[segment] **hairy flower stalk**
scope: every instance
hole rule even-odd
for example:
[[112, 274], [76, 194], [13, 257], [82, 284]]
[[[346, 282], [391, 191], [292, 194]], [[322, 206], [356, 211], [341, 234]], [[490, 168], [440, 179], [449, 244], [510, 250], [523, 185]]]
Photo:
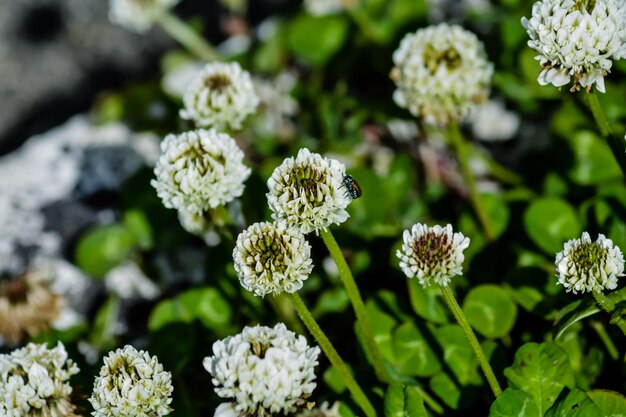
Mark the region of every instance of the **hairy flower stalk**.
[[528, 45], [539, 54], [536, 57], [542, 68], [537, 81], [542, 85], [551, 84], [558, 87], [572, 83], [571, 92], [583, 88], [589, 91], [595, 86], [601, 92], [605, 92], [604, 77], [610, 72], [613, 61], [626, 57], [626, 0], [541, 0], [533, 4], [531, 19], [522, 18], [522, 23], [530, 38]]
[[406, 35], [393, 55], [394, 66], [390, 75], [397, 87], [393, 95], [394, 100], [401, 108], [406, 108], [415, 116], [430, 124], [441, 126], [459, 122], [467, 115], [474, 106], [486, 102], [489, 94], [493, 65], [488, 61], [483, 45], [474, 34], [456, 25], [441, 24], [428, 27]]
[[[254, 224], [239, 234], [233, 253], [234, 267], [243, 287], [259, 296], [289, 294], [293, 305], [298, 314], [331, 362], [337, 369], [348, 389], [353, 395], [358, 403], [369, 417], [373, 409], [347, 367], [300, 298], [297, 296], [297, 292], [311, 273], [313, 266], [310, 254], [311, 249], [303, 234], [297, 228], [288, 227], [284, 222], [263, 222]], [[216, 411], [216, 416], [226, 417], [236, 411], [233, 404], [224, 403]]]
[[200, 214], [228, 203], [243, 193], [245, 180], [249, 177], [251, 170], [243, 164], [244, 155], [232, 137], [214, 130], [204, 130], [200, 129], [183, 133], [179, 135], [169, 134], [161, 144], [162, 154], [155, 167], [156, 179], [151, 182], [166, 207], [184, 210], [190, 213]]
[[[592, 293], [599, 305], [610, 314], [614, 313], [615, 305], [611, 300], [603, 294], [605, 290], [612, 290], [617, 288], [619, 278], [624, 276], [624, 257], [619, 247], [615, 246], [611, 240], [606, 238], [603, 234], [599, 234], [596, 241], [592, 241], [588, 232], [583, 232], [581, 239], [572, 239], [565, 243], [563, 251], [556, 254], [555, 263], [558, 275], [558, 283], [564, 286], [567, 292], [580, 293]], [[620, 317], [615, 317], [615, 321], [626, 335], [626, 322]]]
[[250, 74], [241, 68], [238, 63], [225, 63], [215, 62], [206, 65], [187, 88], [183, 98], [185, 108], [180, 113], [182, 118], [194, 121], [198, 127], [208, 127], [218, 129], [228, 128], [233, 129], [240, 129], [244, 120], [250, 115], [256, 112], [259, 101]]
[[284, 324], [280, 323], [272, 328], [263, 326], [245, 327], [241, 333], [216, 341], [213, 345], [213, 356], [206, 357], [203, 362], [204, 368], [211, 374], [216, 394], [223, 398], [227, 398], [233, 401], [230, 405], [222, 404], [216, 411], [216, 415], [226, 415], [229, 408], [240, 416], [262, 416], [293, 413], [308, 406], [308, 400], [316, 386], [316, 376], [314, 371], [320, 351], [319, 347], [309, 347], [304, 336], [297, 336], [286, 328]]
[[63, 344], [59, 342], [55, 348], [48, 349], [46, 345], [30, 344], [9, 354], [0, 355], [0, 416], [39, 417], [80, 417], [71, 401], [72, 388], [68, 381], [72, 375], [77, 374], [79, 370], [75, 363], [69, 359]]
[[422, 224], [416, 224], [409, 230], [404, 230], [402, 249], [397, 251], [396, 255], [400, 260], [400, 267], [409, 279], [417, 277], [420, 282], [425, 288], [433, 282], [440, 286], [445, 301], [467, 338], [478, 359], [484, 374], [496, 398], [502, 392], [496, 377], [470, 325], [449, 286], [450, 281], [454, 277], [462, 274], [462, 266], [464, 259], [463, 251], [469, 246], [470, 240], [459, 232], [454, 233], [452, 227], [449, 223], [445, 228], [438, 225], [432, 227]]
[[93, 393], [89, 400], [95, 411], [91, 414], [95, 417], [124, 417], [128, 416], [147, 417], [159, 417], [169, 414], [172, 410], [169, 406], [173, 389], [171, 382], [171, 374], [163, 369], [156, 356], [150, 356], [146, 351], [137, 351], [134, 347], [127, 345], [122, 349], [118, 349], [104, 358], [104, 364], [95, 380]]
[[155, 23], [160, 25], [162, 29], [199, 58], [210, 61], [219, 59], [219, 55], [205, 39], [190, 28], [187, 24], [170, 12], [181, 0], [109, 0], [109, 17], [110, 21], [134, 32], [143, 33], [147, 32]]

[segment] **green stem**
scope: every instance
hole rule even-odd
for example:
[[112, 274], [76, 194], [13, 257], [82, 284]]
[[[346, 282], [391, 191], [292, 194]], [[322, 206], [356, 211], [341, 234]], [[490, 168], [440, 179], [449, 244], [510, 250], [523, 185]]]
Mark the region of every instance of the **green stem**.
[[495, 240], [495, 234], [486, 212], [480, 200], [475, 179], [469, 164], [470, 158], [468, 145], [457, 124], [450, 125], [450, 137], [453, 146], [456, 152], [458, 161], [464, 178], [466, 182], [470, 200], [479, 223], [484, 232], [485, 237], [489, 241]]
[[599, 306], [612, 316], [610, 322], [616, 324], [622, 331], [626, 336], [626, 321], [620, 316], [614, 314], [615, 306], [613, 302], [601, 292], [592, 291], [594, 297]]
[[471, 346], [474, 351], [486, 378], [495, 396], [497, 397], [503, 392], [492, 369], [474, 333], [461, 308], [455, 298], [449, 286], [440, 286], [445, 300], [456, 320], [463, 330]]
[[311, 313], [297, 293], [288, 294], [298, 314], [307, 328], [319, 344], [322, 350], [328, 358], [330, 362], [338, 372], [342, 378], [347, 388], [352, 395], [355, 401], [363, 411], [367, 417], [375, 417], [376, 413], [375, 409], [365, 394], [352, 375], [349, 369], [334, 347], [318, 324]]
[[376, 375], [379, 380], [384, 382], [388, 381], [383, 360], [377, 345], [374, 339], [372, 328], [366, 308], [351, 271], [339, 247], [330, 230], [321, 231], [321, 236], [331, 255], [337, 267], [341, 279], [343, 283], [356, 315], [358, 324], [364, 338], [366, 346], [372, 360]]
[[592, 320], [591, 322], [591, 326], [596, 332], [605, 346], [608, 352], [613, 360], [617, 360], [619, 357], [619, 353], [615, 345], [610, 337], [606, 331], [605, 327], [602, 323], [598, 321]]
[[174, 39], [199, 58], [209, 62], [220, 60], [220, 55], [204, 38], [190, 28], [189, 25], [170, 12], [165, 12], [158, 17], [157, 20], [163, 30], [169, 34]]
[[294, 309], [293, 303], [291, 303], [287, 294], [283, 292], [276, 295], [272, 295], [265, 298], [270, 304], [276, 315], [280, 321], [285, 323], [292, 330], [299, 334], [303, 333], [304, 329]]
[[443, 414], [444, 410], [443, 407], [422, 388], [418, 386], [415, 388], [423, 399], [436, 414]]
[[612, 152], [624, 175], [626, 175], [626, 151], [624, 139], [617, 136], [607, 119], [598, 100], [597, 95], [592, 91], [585, 94], [585, 100], [594, 118], [602, 136], [607, 139], [608, 144]]
[[479, 149], [474, 145], [472, 145], [472, 152], [482, 160], [486, 164], [489, 171], [494, 177], [503, 182], [513, 185], [521, 185], [524, 181], [522, 177], [516, 173], [505, 167], [494, 160], [488, 155], [483, 151]]

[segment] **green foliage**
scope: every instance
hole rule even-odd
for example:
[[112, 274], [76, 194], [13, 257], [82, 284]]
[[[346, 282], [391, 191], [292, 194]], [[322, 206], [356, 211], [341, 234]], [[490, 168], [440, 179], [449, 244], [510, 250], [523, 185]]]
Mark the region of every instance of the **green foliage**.
[[[215, 230], [220, 240], [210, 244], [183, 229], [174, 210], [164, 208], [149, 181], [155, 176], [148, 166], [127, 179], [121, 189], [82, 205], [111, 208], [112, 218], [103, 216], [63, 244], [65, 250], [96, 287], [83, 321], [71, 329], [49, 329], [32, 340], [67, 343], [74, 352], [86, 343], [96, 356], [129, 342], [155, 353], [174, 377], [174, 416], [212, 415], [222, 399], [212, 393], [211, 379], [201, 365], [216, 340], [239, 332], [246, 325], [283, 323], [315, 344], [290, 304], [276, 296], [260, 299], [241, 287], [231, 261], [236, 237], [247, 225], [272, 218], [265, 197], [269, 175], [280, 164], [304, 147], [344, 163], [364, 193], [349, 204], [347, 222], [331, 226], [363, 297], [374, 338], [388, 374], [386, 381], [375, 379], [373, 361], [346, 292], [319, 236], [308, 235], [315, 270], [299, 292], [380, 416], [513, 417], [626, 417], [625, 338], [615, 323], [626, 316], [626, 289], [621, 276], [617, 289], [605, 293], [615, 312], [607, 314], [589, 294], [567, 293], [557, 282], [554, 260], [566, 242], [588, 231], [594, 240], [599, 232], [626, 250], [626, 187], [620, 167], [585, 104], [585, 94], [537, 84], [540, 67], [519, 19], [530, 15], [533, 2], [517, 0], [489, 1], [487, 10], [473, 10], [470, 1], [440, 2], [451, 6], [438, 15], [431, 0], [362, 0], [356, 7], [317, 17], [298, 8], [302, 2], [249, 3], [247, 14], [217, 15], [228, 29], [250, 35], [250, 46], [236, 52], [236, 60], [255, 77], [294, 76], [293, 89], [283, 93], [297, 103], [298, 110], [284, 117], [291, 133], [257, 131], [269, 104], [265, 102], [234, 136], [252, 172], [242, 196], [229, 209], [233, 222]], [[491, 96], [520, 118], [520, 126], [510, 141], [488, 142], [476, 137], [471, 119], [460, 124], [472, 160], [464, 161], [457, 157], [444, 128], [428, 126], [393, 101], [392, 55], [404, 35], [440, 19], [457, 23], [479, 35], [494, 66]], [[504, 392], [495, 398], [465, 334], [448, 309], [437, 284], [425, 288], [402, 273], [396, 253], [402, 243], [402, 233], [416, 223], [450, 225], [472, 240], [464, 254], [463, 273], [450, 283]], [[97, 122], [123, 121], [134, 131], [150, 130], [160, 136], [197, 127], [179, 117], [182, 99], [155, 76], [100, 95], [91, 112]], [[156, 300], [126, 300], [107, 293], [101, 280], [111, 269], [126, 262], [136, 262], [161, 292]], [[306, 400], [317, 403], [340, 401], [342, 417], [364, 415], [324, 353], [318, 359], [316, 391]], [[597, 96], [620, 140], [626, 131], [626, 63], [622, 58], [606, 77], [607, 92]], [[197, 60], [172, 42], [161, 63], [162, 75], [170, 77]], [[459, 165], [469, 162], [479, 190], [474, 201]], [[482, 206], [494, 235], [488, 237], [477, 218], [476, 202]], [[264, 7], [281, 9], [259, 28], [255, 19], [266, 16]], [[397, 135], [392, 122], [404, 122], [405, 135]], [[98, 367], [85, 364], [80, 367], [91, 377]], [[80, 388], [76, 396], [88, 397], [89, 388]], [[233, 60], [224, 46], [224, 62]]]
[[514, 326], [517, 315], [517, 308], [515, 303], [511, 299], [508, 293], [500, 287], [495, 285], [482, 285], [474, 288], [469, 292], [464, 301], [463, 308], [468, 320], [474, 329], [486, 337], [491, 338], [502, 337], [508, 334]]
[[119, 264], [126, 259], [138, 244], [137, 236], [127, 227], [121, 224], [112, 224], [114, 225], [100, 226], [95, 228], [83, 236], [77, 246], [75, 255], [76, 263], [79, 267], [89, 274], [95, 277], [102, 277], [111, 269]]
[[422, 399], [416, 388], [395, 383], [389, 386], [385, 394], [384, 403], [384, 413], [385, 417], [426, 417], [428, 416]]
[[564, 241], [580, 236], [582, 226], [574, 208], [564, 200], [557, 198], [541, 198], [532, 202], [526, 210], [524, 214], [524, 223], [526, 231], [535, 244], [547, 253], [553, 254], [562, 251]]
[[572, 387], [574, 383], [574, 377], [569, 364], [567, 354], [563, 349], [552, 343], [545, 342], [540, 344], [536, 343], [527, 343], [517, 350], [513, 364], [504, 370], [504, 374], [508, 380], [510, 387], [524, 392], [530, 395], [538, 409], [541, 417], [553, 405], [564, 387]]

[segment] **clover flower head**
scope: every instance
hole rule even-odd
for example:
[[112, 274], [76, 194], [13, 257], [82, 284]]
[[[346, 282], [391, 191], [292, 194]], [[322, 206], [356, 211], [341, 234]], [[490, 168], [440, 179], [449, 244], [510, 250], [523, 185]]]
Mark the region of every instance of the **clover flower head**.
[[113, 23], [118, 24], [126, 28], [140, 33], [146, 32], [159, 17], [177, 4], [181, 0], [109, 0], [109, 18]]
[[251, 76], [236, 63], [228, 63], [214, 62], [206, 65], [203, 69], [189, 84], [183, 97], [184, 109], [180, 111], [180, 116], [184, 119], [193, 120], [198, 127], [207, 127], [219, 129], [227, 128], [240, 129], [243, 121], [251, 114], [255, 112], [259, 103], [259, 99], [255, 91]]
[[179, 135], [169, 134], [161, 144], [162, 153], [154, 169], [156, 177], [151, 183], [167, 208], [183, 209], [192, 213], [200, 213], [227, 203], [242, 195], [244, 188], [244, 182], [249, 176], [251, 171], [243, 162], [244, 154], [233, 139], [229, 135], [211, 130], [200, 129], [183, 133]]
[[[234, 407], [239, 416], [261, 416], [293, 413], [307, 405], [306, 401], [316, 386], [314, 368], [318, 363], [317, 358], [320, 352], [319, 346], [309, 347], [305, 338], [287, 330], [284, 324], [279, 323], [272, 328], [263, 326], [245, 327], [241, 333], [215, 342], [213, 346], [213, 356], [206, 357], [203, 362], [204, 368], [211, 374], [216, 393], [219, 397], [233, 399]], [[218, 407], [219, 415], [225, 417], [234, 415], [231, 404]]]
[[330, 225], [343, 223], [350, 216], [345, 209], [352, 200], [343, 184], [343, 179], [345, 175], [345, 166], [337, 160], [329, 159], [303, 148], [298, 153], [296, 158], [291, 157], [284, 160], [282, 164], [275, 169], [268, 181], [269, 192], [267, 194], [268, 204], [273, 213], [272, 218], [277, 221], [285, 222], [290, 226], [298, 228], [304, 235], [314, 231], [318, 234], [320, 230], [326, 230]]
[[535, 57], [543, 68], [538, 77], [538, 84], [543, 85], [551, 84], [557, 87], [572, 83], [571, 92], [582, 88], [589, 90], [594, 86], [601, 92], [605, 92], [604, 77], [611, 69], [613, 60], [618, 60], [626, 57], [626, 0], [541, 0], [533, 4], [531, 19], [522, 18], [522, 24], [529, 36], [528, 45], [539, 54]]
[[173, 390], [170, 372], [164, 371], [156, 356], [150, 356], [148, 352], [138, 351], [133, 347], [128, 345], [123, 348], [110, 353], [104, 359], [104, 364], [95, 380], [93, 392], [89, 400], [95, 411], [91, 414], [95, 417], [123, 417], [127, 416], [148, 417], [160, 417], [170, 413], [171, 394]]
[[469, 246], [470, 240], [459, 232], [454, 233], [450, 223], [445, 228], [438, 225], [431, 227], [421, 224], [416, 224], [409, 230], [404, 230], [402, 249], [397, 251], [396, 255], [400, 260], [400, 267], [409, 279], [417, 277], [420, 283], [425, 287], [429, 286], [431, 279], [438, 285], [447, 286], [453, 276], [462, 275], [462, 266], [464, 259], [463, 251]]
[[59, 342], [55, 348], [50, 349], [44, 344], [29, 344], [8, 354], [0, 355], [0, 415], [4, 416], [37, 417], [77, 417], [76, 407], [72, 403], [70, 398], [72, 391], [69, 378], [80, 371], [74, 362], [69, 359], [63, 344]]
[[602, 292], [606, 289], [611, 290], [617, 287], [618, 278], [624, 276], [624, 257], [619, 247], [615, 246], [611, 240], [606, 238], [603, 234], [599, 234], [595, 242], [592, 241], [588, 232], [583, 232], [581, 238], [569, 240], [564, 246], [563, 250], [556, 255], [555, 264], [558, 274], [558, 283], [563, 285], [567, 292], [582, 293], [594, 291], [598, 293]]
[[450, 25], [446, 23], [428, 27], [406, 35], [393, 55], [394, 66], [390, 75], [397, 87], [392, 96], [397, 105], [410, 111], [413, 115], [422, 119], [427, 123], [442, 126], [453, 122], [457, 122], [464, 118], [475, 105], [485, 102], [489, 94], [493, 66], [488, 60], [483, 45], [474, 34], [456, 25]]
[[51, 289], [52, 281], [43, 269], [39, 270], [36, 269], [8, 280], [0, 279], [0, 336], [10, 344], [20, 343], [27, 336], [35, 336], [52, 325], [59, 316], [63, 308], [64, 300]]
[[261, 222], [252, 225], [239, 234], [233, 253], [234, 266], [242, 286], [256, 295], [262, 297], [268, 294], [278, 294], [284, 292], [292, 293], [300, 289], [312, 271], [311, 248], [304, 235], [294, 228], [289, 228], [285, 223], [277, 223]]

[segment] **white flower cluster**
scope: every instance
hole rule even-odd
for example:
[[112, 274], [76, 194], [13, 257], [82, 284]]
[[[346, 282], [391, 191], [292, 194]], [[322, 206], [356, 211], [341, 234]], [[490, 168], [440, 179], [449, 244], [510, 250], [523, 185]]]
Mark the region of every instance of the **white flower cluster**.
[[595, 85], [599, 91], [604, 92], [604, 76], [610, 72], [613, 60], [618, 60], [626, 57], [626, 0], [541, 0], [533, 4], [531, 19], [522, 18], [522, 24], [530, 38], [528, 45], [539, 54], [535, 57], [540, 63], [542, 70], [538, 77], [539, 84], [544, 85], [551, 84], [557, 87], [569, 84], [573, 77], [572, 92], [582, 87], [589, 90]]
[[148, 30], [152, 25], [162, 14], [175, 6], [181, 0], [109, 0], [109, 18], [113, 23], [118, 24], [126, 28], [140, 33]]
[[269, 192], [267, 194], [268, 202], [274, 220], [285, 222], [290, 226], [298, 228], [303, 234], [327, 229], [330, 225], [343, 223], [350, 216], [345, 209], [352, 200], [343, 183], [343, 179], [345, 175], [345, 166], [337, 160], [329, 159], [303, 148], [298, 153], [296, 158], [291, 157], [284, 160], [282, 164], [274, 170], [268, 181]]
[[95, 380], [93, 393], [89, 400], [95, 411], [91, 414], [95, 417], [124, 417], [128, 416], [143, 417], [160, 417], [170, 413], [171, 394], [173, 390], [170, 372], [164, 371], [156, 356], [150, 356], [148, 352], [138, 351], [133, 347], [128, 345], [122, 349], [118, 349], [104, 358], [104, 364]]
[[263, 326], [245, 327], [241, 333], [215, 342], [213, 346], [213, 356], [204, 358], [203, 365], [210, 374], [218, 396], [232, 399], [235, 405], [222, 404], [215, 414], [223, 417], [236, 415], [261, 416], [293, 413], [306, 404], [306, 400], [316, 388], [314, 368], [318, 363], [317, 358], [320, 352], [319, 347], [309, 347], [305, 338], [287, 330], [284, 324], [280, 323], [272, 328]]
[[583, 232], [581, 238], [569, 240], [564, 246], [563, 250], [556, 255], [555, 264], [558, 274], [558, 283], [563, 285], [567, 292], [600, 292], [616, 289], [618, 278], [624, 276], [624, 257], [619, 247], [615, 246], [611, 240], [606, 238], [603, 234], [599, 234], [597, 239], [594, 243], [587, 232]]
[[59, 342], [55, 348], [48, 349], [46, 345], [30, 344], [9, 354], [0, 355], [0, 416], [15, 417], [73, 417], [77, 416], [75, 407], [69, 399], [73, 389], [69, 383], [70, 377], [79, 372], [78, 367], [70, 360], [63, 345]]
[[462, 275], [462, 266], [464, 259], [463, 251], [469, 246], [470, 240], [459, 232], [454, 233], [450, 223], [445, 228], [438, 225], [431, 227], [421, 224], [416, 224], [409, 230], [404, 230], [402, 250], [398, 250], [396, 254], [400, 261], [400, 267], [409, 279], [417, 277], [420, 283], [425, 287], [429, 286], [431, 278], [437, 285], [447, 286], [453, 276]]
[[282, 72], [275, 79], [271, 80], [255, 77], [253, 80], [255, 90], [259, 98], [259, 111], [254, 122], [254, 127], [258, 134], [264, 136], [274, 136], [283, 140], [291, 138], [296, 135], [296, 127], [291, 119], [299, 110], [298, 102], [289, 94], [296, 82], [295, 76], [288, 72]]
[[298, 230], [288, 227], [283, 223], [272, 223], [264, 222], [253, 224], [239, 235], [233, 253], [234, 266], [242, 286], [256, 295], [262, 297], [268, 294], [278, 294], [284, 292], [292, 293], [300, 289], [312, 271], [311, 248], [304, 236]]
[[107, 273], [104, 279], [105, 285], [108, 291], [123, 299], [141, 299], [150, 300], [154, 299], [160, 295], [160, 291], [157, 285], [147, 277], [138, 265], [132, 261], [127, 261], [112, 269]]
[[250, 74], [241, 68], [238, 63], [225, 63], [215, 62], [206, 65], [200, 73], [189, 84], [183, 97], [184, 109], [180, 111], [180, 116], [184, 119], [193, 120], [198, 127], [208, 127], [218, 129], [228, 128], [239, 129], [246, 117], [255, 112], [259, 103], [259, 99], [256, 94]]
[[457, 122], [467, 115], [474, 105], [485, 102], [489, 94], [493, 65], [488, 61], [483, 45], [474, 34], [456, 25], [441, 24], [418, 30], [414, 33], [406, 35], [393, 55], [394, 66], [390, 75], [397, 86], [392, 98], [400, 107], [407, 108], [414, 116], [422, 118], [426, 123], [437, 125], [445, 125], [451, 122]]
[[244, 188], [244, 182], [249, 176], [251, 171], [243, 162], [244, 154], [233, 139], [229, 135], [211, 130], [190, 131], [177, 135], [169, 134], [161, 144], [162, 154], [157, 163], [154, 171], [157, 178], [150, 183], [155, 187], [165, 207], [185, 210], [191, 213], [201, 213], [209, 209], [225, 204], [242, 195]]
[[505, 141], [510, 139], [515, 135], [519, 128], [521, 122], [519, 116], [514, 112], [507, 110], [501, 101], [490, 100], [486, 103], [475, 107], [471, 112], [467, 120], [471, 123], [472, 133], [477, 139], [488, 142]]

